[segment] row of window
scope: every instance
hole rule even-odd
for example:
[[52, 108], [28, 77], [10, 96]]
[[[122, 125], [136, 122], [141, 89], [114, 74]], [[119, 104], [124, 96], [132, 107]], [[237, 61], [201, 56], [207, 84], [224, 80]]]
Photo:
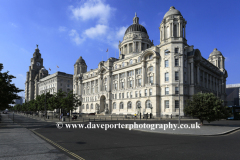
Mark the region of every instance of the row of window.
[[[165, 95], [168, 95], [169, 93], [169, 87], [165, 87]], [[179, 94], [179, 87], [175, 87], [175, 94]]]
[[[153, 59], [153, 55], [152, 54], [148, 56], [149, 61], [150, 60]], [[132, 59], [129, 61], [129, 65], [132, 65], [133, 64], [133, 60]], [[125, 62], [122, 62], [121, 67], [124, 67], [125, 66]], [[141, 62], [141, 57], [138, 57], [138, 62]], [[119, 68], [118, 67], [117, 63], [114, 68], [115, 69]]]
[[[145, 104], [145, 108], [149, 108], [152, 109], [152, 105], [150, 100], [147, 100]], [[132, 103], [130, 100], [127, 104], [127, 109], [132, 109], [133, 107]], [[136, 109], [140, 109], [141, 107], [141, 103], [139, 100], [136, 104]], [[124, 104], [125, 103], [121, 102], [119, 104], [119, 109], [124, 109]], [[117, 109], [117, 105], [115, 101], [112, 106], [112, 109]], [[87, 103], [86, 105], [86, 109], [89, 109], [89, 105]], [[90, 109], [93, 109], [93, 104], [91, 104], [90, 107]], [[83, 105], [80, 107], [83, 109], [85, 109], [85, 106]]]
[[[178, 67], [179, 65], [179, 59], [177, 57], [175, 60], [175, 67]], [[165, 67], [169, 67], [169, 60], [165, 60]]]
[[[117, 98], [117, 94], [112, 94], [112, 98], [115, 99], [124, 99], [124, 93], [119, 93]], [[145, 89], [144, 96], [149, 96], [147, 95], [151, 96], [152, 94], [152, 89]], [[141, 91], [135, 91], [135, 98], [140, 97], [142, 96]], [[127, 94], [126, 98], [133, 98], [133, 96], [132, 92], [127, 92]]]
[[[169, 108], [169, 100], [165, 100], [164, 102], [165, 106], [165, 108]], [[179, 108], [179, 100], [175, 100], [175, 108]]]
[[[177, 70], [175, 73], [175, 79], [176, 81], [179, 80], [179, 72]], [[169, 80], [169, 72], [166, 72], [165, 75], [165, 81], [168, 82]]]

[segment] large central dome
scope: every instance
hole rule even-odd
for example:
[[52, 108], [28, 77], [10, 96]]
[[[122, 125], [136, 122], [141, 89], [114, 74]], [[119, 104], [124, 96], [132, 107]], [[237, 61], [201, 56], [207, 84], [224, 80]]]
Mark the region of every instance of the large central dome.
[[125, 35], [130, 32], [138, 31], [143, 32], [147, 34], [147, 31], [145, 27], [139, 24], [139, 19], [136, 14], [135, 12], [135, 17], [133, 19], [133, 24], [127, 28], [126, 32], [125, 30]]

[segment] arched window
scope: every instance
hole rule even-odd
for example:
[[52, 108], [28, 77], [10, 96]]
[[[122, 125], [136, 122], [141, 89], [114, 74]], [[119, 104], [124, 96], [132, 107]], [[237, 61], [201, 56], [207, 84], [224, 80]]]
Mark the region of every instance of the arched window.
[[138, 57], [138, 62], [141, 62], [141, 57]]
[[129, 62], [129, 65], [132, 65], [133, 61], [132, 63], [132, 58]]
[[117, 69], [117, 65], [115, 65], [115, 69]]
[[149, 59], [152, 59], [153, 57], [152, 53], [150, 56], [149, 54]]
[[87, 109], [89, 109], [89, 105], [87, 103], [86, 108]]
[[93, 104], [91, 104], [91, 109], [93, 109]]
[[116, 103], [114, 101], [113, 105], [113, 109], [116, 109]]
[[136, 109], [140, 109], [141, 107], [141, 102], [139, 100], [136, 104]]
[[128, 106], [127, 104], [128, 109], [132, 109], [132, 102], [128, 102]]
[[124, 109], [124, 106], [122, 101], [120, 104], [120, 109]]
[[151, 108], [152, 106], [150, 100], [147, 100], [146, 103], [146, 108]]
[[124, 62], [122, 62], [122, 67], [124, 67]]

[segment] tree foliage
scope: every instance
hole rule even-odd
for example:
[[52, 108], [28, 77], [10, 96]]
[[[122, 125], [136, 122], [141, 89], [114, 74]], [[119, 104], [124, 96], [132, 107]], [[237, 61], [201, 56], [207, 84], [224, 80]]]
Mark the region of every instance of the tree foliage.
[[77, 96], [71, 91], [68, 94], [64, 92], [60, 89], [58, 92], [53, 94], [53, 95], [48, 92], [49, 93], [38, 95], [35, 99], [28, 102], [26, 102], [21, 105], [15, 105], [13, 109], [16, 111], [44, 111], [45, 109], [45, 98], [46, 100], [46, 110], [50, 110], [52, 111], [55, 109], [63, 109], [67, 111], [68, 113], [71, 109], [72, 110], [76, 109], [76, 107], [81, 106], [81, 102]]
[[202, 124], [205, 119], [208, 123], [209, 123], [216, 120], [224, 119], [230, 116], [230, 111], [228, 107], [224, 106], [223, 105], [223, 101], [218, 98], [212, 93], [198, 93], [193, 96], [192, 99], [189, 99], [185, 108], [184, 109], [185, 114], [189, 115], [193, 117], [197, 117], [200, 121]]
[[2, 73], [3, 65], [4, 64], [0, 63], [0, 110], [5, 110], [3, 109], [9, 108], [9, 104], [15, 104], [14, 99], [17, 99], [22, 98], [16, 94], [22, 91], [25, 91], [16, 87], [15, 84], [13, 84], [11, 83], [13, 78], [17, 78], [15, 76], [11, 75], [9, 75], [9, 71], [5, 72]]

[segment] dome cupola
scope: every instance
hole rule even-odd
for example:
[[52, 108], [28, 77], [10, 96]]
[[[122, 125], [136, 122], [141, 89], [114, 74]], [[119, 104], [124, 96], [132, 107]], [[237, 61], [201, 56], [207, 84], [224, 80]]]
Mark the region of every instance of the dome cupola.
[[171, 6], [169, 10], [164, 16], [164, 18], [165, 18], [171, 15], [181, 15], [182, 16], [180, 12], [179, 10], [178, 12], [177, 8], [176, 10], [174, 6]]

